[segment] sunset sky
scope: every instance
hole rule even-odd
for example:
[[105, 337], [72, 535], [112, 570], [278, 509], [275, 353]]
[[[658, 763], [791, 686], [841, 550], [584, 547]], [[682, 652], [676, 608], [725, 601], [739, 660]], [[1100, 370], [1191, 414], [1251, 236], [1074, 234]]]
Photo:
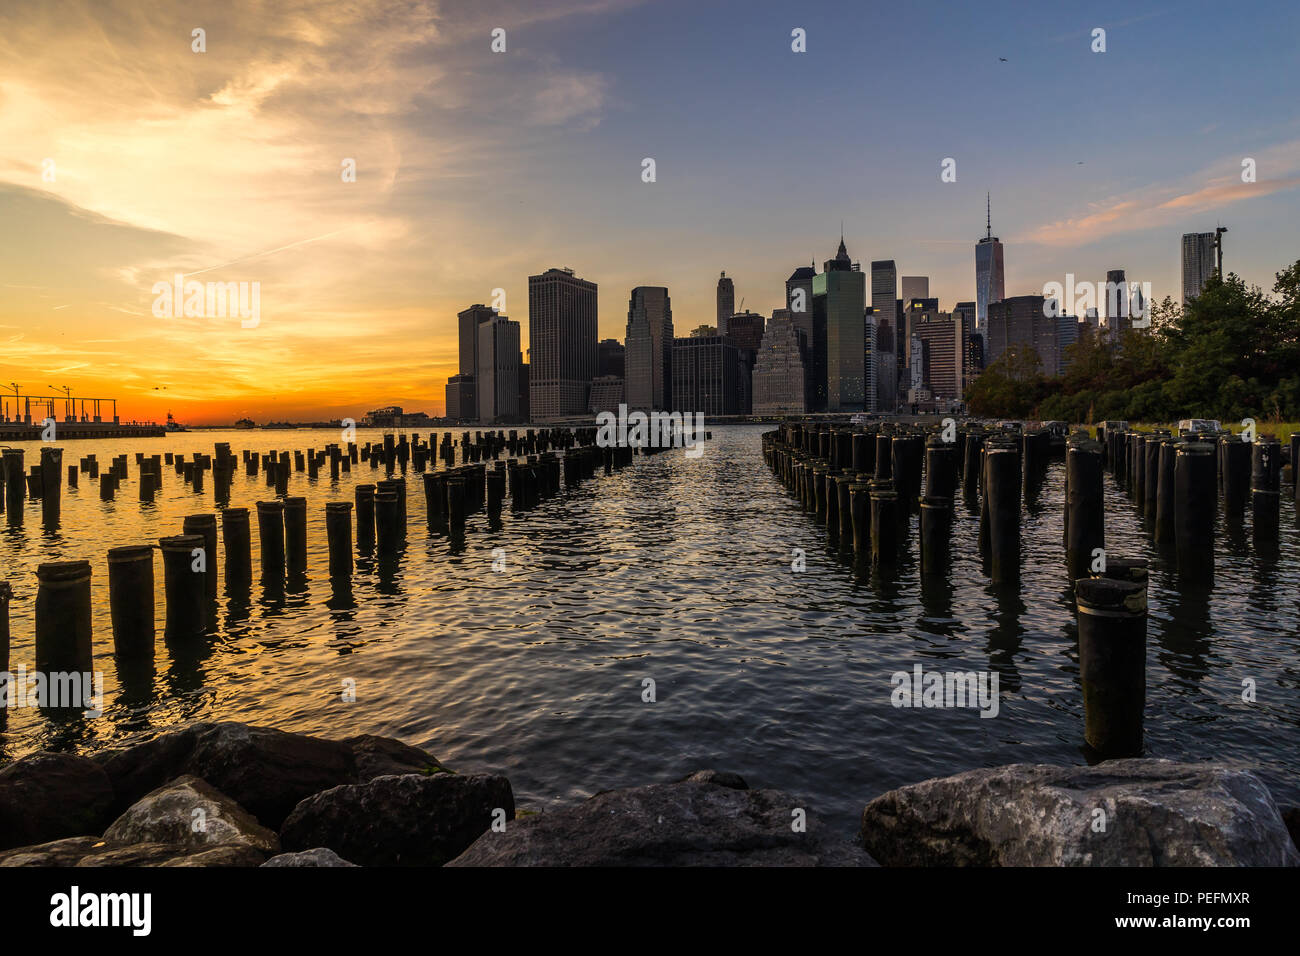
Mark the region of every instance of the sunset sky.
[[[1300, 256], [1300, 4], [1286, 2], [1020, 3], [641, 2], [604, 0], [151, 3], [146, 0], [6, 0], [0, 15], [0, 379], [36, 393], [66, 385], [83, 394], [117, 396], [122, 417], [207, 423], [356, 416], [387, 403], [438, 414], [455, 359], [455, 312], [506, 289], [506, 314], [527, 326], [527, 275], [564, 265], [600, 286], [600, 335], [622, 339], [632, 286], [668, 285], [679, 335], [714, 318], [714, 286], [720, 270], [735, 278], [737, 304], [771, 314], [794, 267], [832, 257], [842, 228], [854, 260], [895, 258], [901, 275], [929, 275], [942, 309], [974, 296], [974, 241], [984, 233], [985, 191], [992, 193], [994, 231], [1006, 245], [1007, 294], [1041, 293], [1047, 281], [1103, 278], [1110, 267], [1152, 284], [1155, 298], [1179, 294], [1179, 234], [1227, 225], [1226, 266], [1260, 286]], [[154, 316], [152, 286], [178, 273], [203, 281], [260, 283], [261, 321]], [[807, 30], [807, 53], [791, 52], [791, 29]], [[656, 159], [657, 183], [641, 182], [642, 158]], [[939, 181], [944, 158], [956, 159], [956, 183]], [[1256, 160], [1257, 183], [1240, 181], [1244, 157]], [[1093, 28], [1106, 28], [1106, 53], [1091, 52]], [[506, 30], [506, 53], [489, 50], [496, 27]], [[356, 159], [356, 183], [342, 182], [342, 162]], [[206, 53], [191, 51], [193, 29], [205, 30]]]

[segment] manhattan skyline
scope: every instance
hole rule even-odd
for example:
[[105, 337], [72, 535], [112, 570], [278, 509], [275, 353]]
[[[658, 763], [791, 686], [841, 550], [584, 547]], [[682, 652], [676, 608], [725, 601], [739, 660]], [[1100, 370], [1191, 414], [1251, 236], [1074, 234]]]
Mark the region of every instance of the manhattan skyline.
[[[1006, 296], [1040, 294], [1046, 281], [1101, 280], [1114, 268], [1177, 300], [1181, 289], [1180, 237], [1226, 224], [1225, 268], [1264, 288], [1292, 260], [1300, 207], [1300, 125], [1294, 111], [1297, 10], [1280, 2], [1246, 5], [1227, 17], [1211, 3], [1134, 10], [1124, 5], [1054, 9], [994, 3], [967, 10], [930, 5], [880, 12], [843, 5], [609, 3], [376, 5], [363, 18], [313, 3], [286, 12], [245, 3], [177, 11], [165, 6], [12, 3], [0, 15], [0, 207], [9, 226], [0, 242], [0, 380], [117, 396], [127, 417], [163, 419], [168, 409], [189, 423], [339, 417], [390, 403], [441, 414], [444, 382], [457, 371], [457, 313], [504, 290], [504, 312], [528, 330], [527, 276], [566, 266], [601, 287], [597, 337], [623, 339], [632, 288], [666, 286], [679, 330], [715, 322], [718, 274], [735, 279], [735, 306], [767, 314], [784, 305], [784, 282], [795, 268], [832, 257], [841, 225], [855, 261], [894, 260], [899, 276], [925, 276], [944, 310], [975, 297], [974, 245], [985, 233], [985, 194], [992, 194], [992, 231], [1005, 246]], [[226, 320], [155, 318], [150, 287], [178, 272], [206, 281], [260, 282], [262, 321], [254, 330]], [[898, 53], [880, 69], [859, 55], [868, 47]], [[806, 30], [807, 53], [791, 51], [791, 30]], [[506, 52], [490, 52], [494, 28], [506, 30]], [[1106, 29], [1106, 53], [1091, 52], [1096, 27]], [[191, 30], [205, 29], [206, 52], [192, 51]], [[1255, 160], [1257, 181], [1242, 183], [1243, 159]], [[355, 159], [356, 182], [341, 181], [340, 164]], [[956, 181], [940, 181], [944, 159], [955, 159]], [[655, 159], [655, 183], [642, 182], [644, 158]]]

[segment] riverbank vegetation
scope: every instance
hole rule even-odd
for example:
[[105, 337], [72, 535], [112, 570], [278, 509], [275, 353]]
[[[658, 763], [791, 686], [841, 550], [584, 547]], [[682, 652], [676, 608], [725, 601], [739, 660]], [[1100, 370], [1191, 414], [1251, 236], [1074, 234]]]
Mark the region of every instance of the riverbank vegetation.
[[1168, 297], [1152, 307], [1151, 328], [1123, 332], [1116, 343], [1105, 330], [1084, 332], [1066, 351], [1069, 363], [1062, 375], [1051, 377], [1041, 374], [1041, 360], [1031, 347], [1013, 347], [992, 363], [969, 388], [965, 399], [972, 414], [983, 417], [1054, 420], [1082, 423], [1115, 420], [1159, 422], [1191, 418], [1219, 419], [1226, 425], [1247, 418], [1274, 425], [1300, 418], [1300, 265], [1300, 260], [1277, 275], [1271, 296], [1230, 273], [1226, 279], [1212, 278], [1198, 297], [1181, 307]]

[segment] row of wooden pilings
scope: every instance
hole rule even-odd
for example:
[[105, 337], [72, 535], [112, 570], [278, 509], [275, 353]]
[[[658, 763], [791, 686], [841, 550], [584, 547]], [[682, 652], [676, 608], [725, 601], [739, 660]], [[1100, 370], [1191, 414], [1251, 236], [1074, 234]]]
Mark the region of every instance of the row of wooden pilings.
[[[365, 463], [372, 469], [384, 468], [387, 476], [411, 468], [420, 473], [440, 460], [449, 468], [460, 458], [462, 464], [501, 459], [502, 455], [531, 456], [572, 448], [582, 440], [591, 443], [595, 429], [531, 429], [524, 430], [463, 432], [457, 442], [451, 432], [443, 432], [441, 444], [434, 446], [432, 436], [423, 442], [419, 434], [384, 434], [381, 442], [329, 444], [322, 449], [274, 450], [261, 455], [246, 448], [241, 455], [246, 476], [265, 475], [265, 483], [278, 497], [287, 497], [290, 472], [305, 472], [314, 480], [326, 467], [332, 480], [350, 472], [353, 465]], [[0, 497], [0, 511], [7, 511], [10, 525], [22, 525], [24, 497], [41, 501], [43, 521], [48, 526], [58, 526], [61, 504], [62, 447], [48, 446], [40, 448], [40, 464], [32, 464], [30, 474], [24, 475], [25, 448], [5, 448], [0, 456], [0, 481], [5, 491]], [[221, 506], [229, 502], [232, 479], [240, 462], [230, 453], [230, 443], [216, 443], [213, 455], [171, 453], [149, 455], [134, 453], [139, 476], [138, 495], [140, 502], [152, 502], [162, 487], [164, 467], [171, 467], [195, 493], [205, 493], [205, 475], [211, 472], [214, 502]], [[117, 455], [102, 471], [94, 453], [67, 468], [67, 487], [77, 488], [81, 474], [98, 483], [101, 500], [113, 500], [128, 476], [128, 455]]]
[[[1020, 578], [1022, 505], [1037, 496], [1050, 459], [1060, 451], [1059, 440], [1045, 430], [1003, 431], [949, 422], [929, 430], [907, 425], [849, 426], [792, 422], [763, 435], [763, 457], [776, 476], [847, 554], [850, 549], [859, 568], [891, 569], [897, 564], [910, 528], [909, 515], [918, 512], [921, 576], [945, 575], [949, 570], [954, 500], [960, 491], [968, 505], [980, 507], [978, 547], [993, 585], [1014, 585]], [[1106, 552], [1103, 478], [1107, 463], [1129, 476], [1127, 450], [1138, 447], [1128, 435], [1102, 433], [1100, 442], [1079, 431], [1065, 443], [1064, 557], [1075, 598], [1087, 745], [1102, 759], [1141, 754], [1145, 681], [1148, 564], [1145, 559], [1116, 558]], [[1167, 478], [1152, 487], [1154, 507], [1165, 501], [1167, 530], [1176, 544], [1179, 576], [1190, 586], [1203, 586], [1213, 570], [1214, 445], [1168, 440]], [[1276, 528], [1276, 447], [1265, 442], [1257, 444], [1254, 486], [1264, 493], [1256, 498], [1257, 529]], [[1225, 460], [1240, 461], [1241, 451], [1221, 451]], [[1144, 501], [1149, 486], [1131, 477]]]
[[[124, 662], [153, 659], [156, 634], [154, 552], [161, 552], [165, 610], [164, 637], [171, 642], [199, 637], [214, 627], [218, 580], [216, 565], [219, 536], [227, 592], [247, 591], [252, 581], [251, 515], [248, 508], [226, 507], [217, 512], [185, 516], [180, 534], [161, 537], [157, 545], [137, 544], [113, 547], [107, 553], [110, 607], [115, 655]], [[632, 463], [634, 455], [659, 453], [664, 448], [596, 445], [596, 428], [543, 430], [520, 437], [490, 434], [463, 443], [466, 458], [480, 457], [480, 461], [422, 475], [429, 533], [463, 535], [467, 517], [480, 511], [498, 517], [508, 496], [513, 511], [527, 511], [543, 500], [575, 487], [599, 473], [607, 475]], [[91, 562], [84, 560], [39, 564], [35, 608], [35, 670], [44, 673], [87, 673], [92, 665]], [[354, 517], [356, 553], [394, 559], [405, 547], [407, 524], [407, 481], [405, 475], [354, 486], [354, 500], [327, 502], [324, 509], [330, 579], [348, 579], [354, 571]], [[307, 498], [290, 496], [256, 502], [261, 584], [270, 593], [282, 592], [286, 579], [306, 578], [308, 547]], [[303, 453], [308, 461], [343, 463], [353, 459], [401, 466], [400, 443], [389, 441], [360, 449], [335, 446]], [[236, 465], [227, 445], [218, 445], [212, 457], [197, 455], [185, 463], [191, 479], [207, 470], [229, 474]], [[0, 580], [0, 673], [9, 670], [11, 584]], [[271, 470], [279, 481], [287, 452], [259, 457], [245, 453], [243, 460]], [[153, 485], [161, 479], [156, 457], [141, 460], [141, 483]], [[508, 448], [539, 453], [485, 463]], [[115, 460], [99, 479], [126, 471], [124, 455]], [[405, 445], [413, 452], [422, 450], [418, 440]], [[86, 471], [99, 469], [90, 455]], [[433, 451], [425, 444], [421, 459]]]
[[1291, 434], [1288, 450], [1272, 435], [1260, 435], [1252, 441], [1242, 441], [1241, 436], [1225, 435], [1210, 439], [1177, 437], [1162, 429], [1145, 432], [1103, 427], [1098, 431], [1106, 462], [1117, 484], [1128, 493], [1158, 546], [1173, 548], [1179, 578], [1202, 583], [1213, 581], [1215, 517], [1220, 506], [1228, 523], [1241, 524], [1249, 510], [1253, 542], [1257, 550], [1268, 551], [1278, 547], [1281, 505], [1284, 487], [1300, 505], [1300, 485], [1295, 482], [1295, 465], [1300, 454], [1300, 433]]

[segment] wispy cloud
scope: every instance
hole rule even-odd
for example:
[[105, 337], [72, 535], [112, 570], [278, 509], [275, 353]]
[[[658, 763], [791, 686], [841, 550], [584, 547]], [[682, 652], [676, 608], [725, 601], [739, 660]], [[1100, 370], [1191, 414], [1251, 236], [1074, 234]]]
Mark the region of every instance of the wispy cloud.
[[[1171, 223], [1190, 213], [1211, 212], [1238, 203], [1300, 188], [1300, 139], [1262, 150], [1254, 159], [1261, 176], [1256, 182], [1243, 182], [1240, 173], [1242, 157], [1227, 157], [1176, 184], [1152, 184], [1089, 204], [1070, 216], [1038, 225], [1012, 241], [1053, 245], [1084, 245], [1118, 234], [1142, 230]], [[1224, 175], [1224, 169], [1236, 169], [1236, 174]]]

